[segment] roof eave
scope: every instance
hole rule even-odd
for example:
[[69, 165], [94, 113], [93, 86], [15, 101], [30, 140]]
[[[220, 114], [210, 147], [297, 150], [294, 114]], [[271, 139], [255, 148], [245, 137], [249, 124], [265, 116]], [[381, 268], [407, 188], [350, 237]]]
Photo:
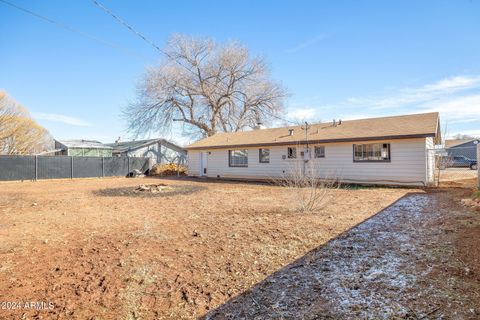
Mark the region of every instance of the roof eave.
[[[322, 139], [308, 140], [309, 145], [310, 144], [326, 143], [345, 142], [365, 141], [382, 140], [405, 139], [419, 138], [434, 137], [438, 134], [436, 132], [434, 133], [417, 134], [405, 135], [379, 136], [373, 137], [342, 138], [336, 139]], [[252, 144], [243, 144], [221, 145], [202, 146], [196, 147], [194, 146], [190, 147], [188, 146], [184, 148], [187, 150], [194, 150], [217, 149], [222, 149], [236, 147], [250, 147], [271, 146], [294, 145], [301, 144], [305, 144], [308, 142], [305, 140], [297, 140], [299, 141], [281, 142], [258, 143]]]

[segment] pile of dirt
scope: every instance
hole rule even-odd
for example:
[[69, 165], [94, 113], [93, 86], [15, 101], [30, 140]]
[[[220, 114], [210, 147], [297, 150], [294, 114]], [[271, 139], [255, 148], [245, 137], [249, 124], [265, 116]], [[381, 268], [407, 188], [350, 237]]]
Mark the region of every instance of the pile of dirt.
[[162, 183], [158, 184], [148, 185], [143, 184], [139, 186], [134, 190], [137, 192], [148, 192], [152, 193], [163, 192], [173, 190], [173, 188], [172, 187]]
[[171, 184], [157, 183], [155, 184], [143, 184], [135, 186], [115, 188], [108, 188], [94, 191], [94, 194], [101, 196], [114, 197], [148, 197], [167, 196], [184, 195], [196, 192], [206, 188], [196, 185], [181, 185]]

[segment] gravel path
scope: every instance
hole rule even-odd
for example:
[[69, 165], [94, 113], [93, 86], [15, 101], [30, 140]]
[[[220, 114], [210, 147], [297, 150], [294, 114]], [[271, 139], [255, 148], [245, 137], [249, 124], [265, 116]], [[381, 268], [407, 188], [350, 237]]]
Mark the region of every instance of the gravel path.
[[408, 195], [376, 215], [323, 246], [311, 251], [300, 259], [273, 274], [251, 289], [206, 315], [207, 319], [361, 319], [451, 319], [479, 319], [480, 315], [478, 307], [480, 293], [480, 283], [463, 275], [469, 270], [455, 259], [451, 240], [461, 229], [444, 223], [445, 216], [451, 219], [465, 214], [465, 209], [460, 207], [447, 191]]

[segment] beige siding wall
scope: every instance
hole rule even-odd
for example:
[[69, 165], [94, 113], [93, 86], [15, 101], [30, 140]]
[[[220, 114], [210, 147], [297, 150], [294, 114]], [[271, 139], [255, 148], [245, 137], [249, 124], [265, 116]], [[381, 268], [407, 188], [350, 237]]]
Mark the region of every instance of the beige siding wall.
[[188, 164], [187, 169], [188, 167], [188, 175], [191, 176], [198, 176], [200, 171], [200, 154], [202, 154], [198, 151], [188, 151], [187, 154]]
[[[426, 142], [424, 137], [417, 139], [389, 140], [374, 141], [378, 142], [391, 144], [391, 162], [371, 162], [365, 163], [353, 162], [353, 143], [324, 143], [326, 158], [313, 159], [308, 163], [319, 171], [323, 177], [335, 177], [343, 181], [364, 183], [420, 185], [426, 183]], [[207, 177], [212, 177], [261, 179], [268, 179], [281, 176], [296, 166], [303, 166], [303, 161], [281, 158], [287, 155], [287, 146], [275, 146], [270, 148], [270, 163], [259, 163], [259, 148], [248, 148], [248, 167], [229, 167], [228, 158], [228, 149], [209, 149]], [[200, 151], [188, 151], [189, 175], [198, 175], [200, 163]], [[305, 146], [297, 146], [298, 157]], [[373, 143], [373, 141], [354, 143]]]

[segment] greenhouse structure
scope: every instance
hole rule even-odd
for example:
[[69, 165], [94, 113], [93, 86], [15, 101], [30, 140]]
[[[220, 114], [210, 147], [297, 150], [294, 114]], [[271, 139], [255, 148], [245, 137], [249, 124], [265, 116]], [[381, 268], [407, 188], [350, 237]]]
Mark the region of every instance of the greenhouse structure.
[[55, 155], [76, 156], [108, 157], [112, 157], [112, 147], [105, 145], [98, 141], [92, 140], [55, 140]]

